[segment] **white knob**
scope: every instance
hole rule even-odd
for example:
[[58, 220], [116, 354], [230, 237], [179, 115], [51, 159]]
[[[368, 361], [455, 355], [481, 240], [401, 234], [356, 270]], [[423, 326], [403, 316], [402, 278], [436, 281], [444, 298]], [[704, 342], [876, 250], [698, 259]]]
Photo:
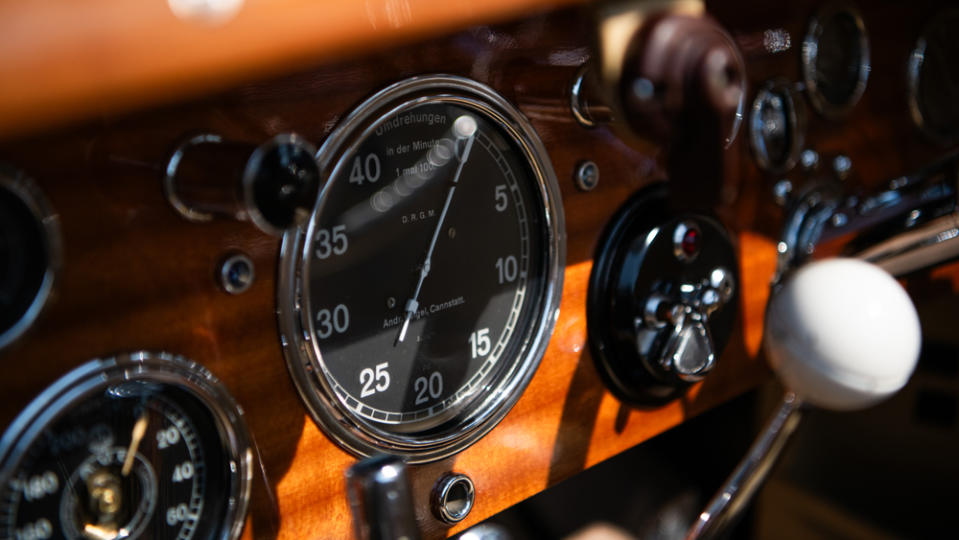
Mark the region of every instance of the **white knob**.
[[771, 364], [785, 386], [813, 405], [836, 410], [849, 410], [867, 407], [893, 394], [906, 384], [917, 363], [921, 342], [921, 332], [917, 313], [908, 295], [895, 279], [878, 267], [856, 259], [831, 259], [809, 264], [799, 269], [772, 299], [766, 314], [765, 348]]

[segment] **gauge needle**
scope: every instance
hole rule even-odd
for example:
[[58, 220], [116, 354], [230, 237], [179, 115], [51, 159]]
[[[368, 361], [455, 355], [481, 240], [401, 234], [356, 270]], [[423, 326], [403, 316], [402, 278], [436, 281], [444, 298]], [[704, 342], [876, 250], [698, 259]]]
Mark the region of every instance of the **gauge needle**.
[[130, 444], [127, 450], [123, 465], [121, 471], [123, 477], [128, 476], [132, 468], [138, 447], [146, 431], [148, 420], [147, 410], [144, 410], [134, 425]]
[[430, 270], [432, 255], [441, 229], [443, 225], [460, 176], [470, 153], [477, 129], [476, 121], [472, 116], [464, 115], [457, 118], [453, 124], [453, 131], [458, 140], [466, 139], [465, 146], [448, 190], [444, 205], [433, 233], [424, 261], [421, 266], [420, 273], [413, 295], [406, 303], [404, 321], [394, 341], [394, 346], [403, 341], [412, 318], [418, 308], [418, 298], [424, 281]]
[[106, 529], [92, 524], [85, 524], [83, 531], [84, 536], [91, 540], [114, 540], [117, 538], [122, 538], [122, 536], [118, 535], [118, 531]]

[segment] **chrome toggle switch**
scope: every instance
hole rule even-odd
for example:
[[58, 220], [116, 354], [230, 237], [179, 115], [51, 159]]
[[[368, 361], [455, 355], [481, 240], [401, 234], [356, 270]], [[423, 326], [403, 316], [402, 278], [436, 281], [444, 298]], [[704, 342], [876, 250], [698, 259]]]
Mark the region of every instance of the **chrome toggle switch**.
[[[722, 267], [716, 267], [710, 272], [709, 277], [697, 284], [685, 283], [678, 288], [682, 297], [675, 300], [658, 292], [650, 295], [645, 304], [643, 316], [636, 319], [636, 332], [637, 352], [649, 362], [656, 362], [664, 372], [673, 374], [684, 382], [698, 382], [714, 367], [716, 356], [713, 345], [713, 339], [708, 325], [710, 315], [731, 299], [734, 291], [734, 284], [729, 271]], [[665, 341], [657, 339], [660, 334], [665, 335]]]
[[705, 315], [689, 306], [682, 306], [673, 327], [673, 331], [667, 340], [664, 353], [661, 358], [661, 365], [665, 370], [674, 372], [681, 379], [688, 382], [695, 382], [702, 379], [712, 368], [715, 362], [715, 357]]
[[[637, 352], [648, 361], [657, 363], [664, 372], [673, 374], [684, 382], [698, 382], [714, 367], [716, 357], [709, 325], [709, 316], [732, 298], [734, 286], [728, 270], [719, 266], [710, 273], [710, 278], [698, 284], [684, 284], [679, 287], [679, 291], [686, 291], [678, 301], [659, 293], [654, 293], [646, 300], [644, 316], [636, 318], [636, 332]], [[656, 339], [658, 334], [665, 334], [665, 342]], [[656, 347], [655, 343], [662, 343], [661, 347]]]

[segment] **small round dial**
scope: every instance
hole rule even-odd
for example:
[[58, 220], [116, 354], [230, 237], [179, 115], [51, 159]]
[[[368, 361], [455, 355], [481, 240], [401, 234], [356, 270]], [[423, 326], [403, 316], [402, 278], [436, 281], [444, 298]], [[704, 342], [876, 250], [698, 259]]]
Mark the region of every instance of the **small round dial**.
[[62, 538], [84, 540], [139, 538], [192, 540], [235, 538], [239, 532], [249, 494], [250, 456], [246, 433], [239, 420], [239, 411], [212, 376], [196, 365], [172, 356], [139, 354], [88, 363], [62, 378], [30, 405], [4, 435], [0, 492], [0, 537], [22, 539]]
[[[318, 419], [340, 442], [362, 454], [388, 449], [416, 460], [432, 459], [462, 447], [488, 429], [518, 397], [542, 353], [555, 316], [562, 244], [555, 182], [538, 140], [523, 117], [492, 91], [472, 81], [450, 77], [426, 77], [404, 82], [365, 103], [319, 153], [331, 176], [308, 227], [295, 238], [297, 251], [283, 261], [289, 271], [298, 271], [298, 286], [281, 290], [281, 305], [299, 305], [299, 330], [289, 334], [308, 337], [287, 355], [296, 382]], [[353, 425], [341, 430], [342, 417]]]

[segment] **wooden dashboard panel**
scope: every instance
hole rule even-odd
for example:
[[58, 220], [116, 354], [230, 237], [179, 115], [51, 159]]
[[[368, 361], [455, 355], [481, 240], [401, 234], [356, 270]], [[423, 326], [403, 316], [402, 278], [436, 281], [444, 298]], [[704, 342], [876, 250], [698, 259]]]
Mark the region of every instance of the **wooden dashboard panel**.
[[212, 2], [185, 0], [149, 0], [133, 3], [111, 0], [81, 2], [5, 3], [0, 6], [0, 81], [0, 135], [28, 133], [74, 120], [124, 112], [138, 106], [158, 104], [225, 89], [236, 84], [341, 56], [346, 51], [367, 51], [476, 24], [502, 20], [566, 4], [572, 0], [497, 0], [478, 3], [467, 0], [422, 0], [347, 2], [336, 0], [244, 0]]
[[[343, 474], [355, 458], [337, 447], [310, 419], [291, 381], [279, 341], [275, 312], [279, 241], [244, 223], [224, 219], [201, 225], [182, 220], [167, 203], [160, 184], [163, 165], [177, 143], [190, 134], [213, 131], [231, 140], [257, 142], [289, 130], [320, 143], [349, 110], [377, 89], [408, 76], [426, 73], [451, 73], [479, 80], [498, 90], [530, 119], [548, 149], [562, 192], [568, 239], [564, 288], [558, 323], [550, 345], [530, 386], [503, 422], [481, 441], [451, 459], [411, 469], [418, 522], [430, 539], [463, 529], [605, 459], [634, 446], [758, 384], [769, 376], [759, 352], [768, 283], [774, 271], [781, 212], [771, 201], [772, 178], [757, 171], [743, 136], [727, 152], [724, 196], [715, 209], [738, 240], [741, 269], [740, 320], [715, 372], [681, 399], [660, 408], [639, 410], [624, 406], [605, 390], [596, 372], [587, 344], [586, 291], [595, 248], [612, 213], [637, 190], [665, 178], [659, 155], [642, 153], [626, 145], [607, 126], [589, 130], [576, 123], [569, 110], [569, 87], [579, 67], [591, 57], [591, 17], [587, 8], [568, 8], [501, 25], [485, 26], [244, 87], [199, 100], [124, 116], [111, 116], [70, 129], [8, 141], [0, 145], [0, 159], [26, 171], [44, 191], [59, 215], [64, 239], [64, 264], [54, 297], [32, 331], [1, 353], [0, 426], [6, 426], [29, 400], [63, 373], [89, 359], [132, 350], [162, 350], [185, 355], [209, 368], [226, 385], [242, 406], [256, 443], [258, 466], [246, 538], [347, 538], [353, 533]], [[851, 185], [875, 185], [917, 167], [943, 151], [917, 135], [901, 102], [904, 86], [899, 69], [933, 2], [923, 2], [905, 17], [891, 2], [864, 13], [876, 36], [870, 85], [861, 104], [845, 120], [829, 122], [810, 113], [808, 144], [826, 157], [843, 152], [854, 161]], [[758, 1], [709, 3], [709, 9], [735, 36], [747, 39], [774, 27], [788, 30], [794, 47], [778, 55], [746, 50], [751, 93], [768, 77], [798, 78], [798, 44], [814, 5], [806, 1], [774, 6]], [[443, 525], [429, 513], [428, 496], [435, 480], [448, 470], [470, 475], [477, 487], [476, 506], [467, 520], [452, 529]], [[253, 259], [258, 277], [250, 290], [236, 297], [219, 290], [214, 277], [218, 262], [235, 251]], [[572, 180], [577, 163], [592, 159], [602, 172], [598, 189], [580, 192]]]

